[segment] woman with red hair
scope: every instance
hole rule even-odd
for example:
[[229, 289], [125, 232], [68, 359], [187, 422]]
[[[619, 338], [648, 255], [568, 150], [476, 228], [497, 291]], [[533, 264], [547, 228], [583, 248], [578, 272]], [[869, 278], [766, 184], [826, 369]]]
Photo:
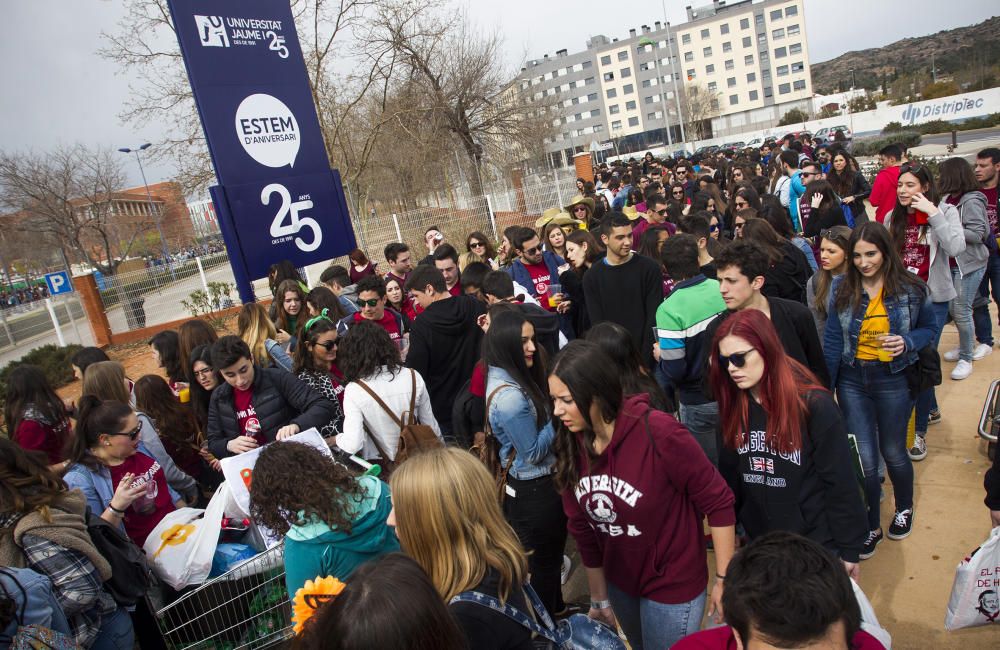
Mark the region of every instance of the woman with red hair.
[[722, 446], [719, 455], [719, 468], [736, 497], [737, 518], [752, 539], [774, 530], [792, 531], [815, 540], [840, 558], [851, 576], [857, 578], [859, 555], [868, 534], [866, 512], [854, 472], [843, 418], [831, 395], [809, 369], [786, 355], [772, 323], [760, 310], [747, 309], [731, 315], [718, 329], [711, 344], [710, 378], [721, 416]]

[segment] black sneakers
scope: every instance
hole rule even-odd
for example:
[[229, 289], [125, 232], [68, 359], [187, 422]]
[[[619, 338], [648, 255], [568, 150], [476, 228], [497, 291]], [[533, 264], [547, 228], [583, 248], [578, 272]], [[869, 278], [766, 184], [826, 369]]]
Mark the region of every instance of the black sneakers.
[[911, 532], [913, 523], [913, 509], [910, 508], [903, 511], [895, 513], [893, 521], [889, 528], [888, 537], [894, 540], [900, 540], [909, 536]]
[[870, 532], [858, 557], [862, 560], [866, 560], [872, 557], [875, 553], [876, 546], [883, 541], [884, 536], [881, 529], [870, 531]]

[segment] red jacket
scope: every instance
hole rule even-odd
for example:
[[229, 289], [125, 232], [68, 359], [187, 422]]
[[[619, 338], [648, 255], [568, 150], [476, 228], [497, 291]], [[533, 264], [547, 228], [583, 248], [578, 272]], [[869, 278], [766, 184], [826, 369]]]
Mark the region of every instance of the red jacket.
[[876, 221], [883, 223], [887, 214], [892, 211], [896, 203], [897, 185], [901, 167], [897, 166], [887, 167], [879, 171], [872, 185], [871, 193], [868, 200], [876, 210]]
[[581, 455], [579, 467], [586, 469], [574, 488], [563, 491], [562, 497], [570, 531], [576, 541], [584, 566], [591, 568], [603, 567], [608, 581], [627, 594], [673, 605], [692, 600], [705, 590], [707, 581], [706, 550], [701, 521], [706, 514], [711, 527], [731, 526], [735, 524], [734, 498], [726, 483], [689, 432], [671, 416], [649, 408], [647, 394], [626, 397], [618, 414], [611, 443], [597, 458], [588, 461]]
[[[684, 638], [672, 646], [670, 650], [737, 650], [736, 640], [732, 627], [723, 626], [695, 633]], [[873, 636], [864, 631], [859, 630], [852, 639], [851, 650], [884, 650], [884, 646]]]

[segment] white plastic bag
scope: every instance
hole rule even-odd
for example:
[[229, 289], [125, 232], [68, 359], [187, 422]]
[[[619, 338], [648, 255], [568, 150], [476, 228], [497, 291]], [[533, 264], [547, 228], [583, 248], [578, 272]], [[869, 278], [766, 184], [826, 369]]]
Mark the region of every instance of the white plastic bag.
[[1000, 525], [992, 530], [989, 538], [958, 565], [954, 582], [946, 613], [945, 626], [946, 630], [953, 630], [990, 624], [1000, 625]]
[[880, 625], [874, 610], [869, 600], [860, 587], [857, 582], [851, 579], [853, 589], [855, 597], [858, 603], [861, 614], [861, 629], [877, 639], [886, 650], [891, 650], [891, 634]]
[[143, 549], [156, 575], [174, 589], [180, 589], [193, 584], [201, 584], [209, 576], [220, 533], [221, 522], [229, 495], [228, 485], [224, 481], [215, 493], [207, 509], [181, 508], [165, 516], [147, 537]]

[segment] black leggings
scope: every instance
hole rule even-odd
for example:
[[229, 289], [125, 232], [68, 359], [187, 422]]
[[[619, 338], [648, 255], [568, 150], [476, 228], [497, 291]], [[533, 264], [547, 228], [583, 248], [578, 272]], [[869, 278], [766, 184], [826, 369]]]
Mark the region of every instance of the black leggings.
[[551, 475], [523, 481], [508, 477], [508, 485], [514, 491], [515, 497], [508, 492], [504, 501], [504, 514], [527, 551], [531, 551], [528, 557], [531, 585], [551, 615], [561, 611], [565, 608], [562, 595], [561, 572], [563, 555], [567, 536], [567, 519], [562, 506], [562, 500], [553, 483], [553, 479]]

